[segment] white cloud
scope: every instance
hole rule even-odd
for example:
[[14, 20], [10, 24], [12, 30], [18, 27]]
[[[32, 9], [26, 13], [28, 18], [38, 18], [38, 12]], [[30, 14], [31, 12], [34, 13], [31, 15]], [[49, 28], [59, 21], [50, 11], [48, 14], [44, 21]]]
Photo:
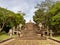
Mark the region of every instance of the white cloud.
[[34, 14], [35, 8], [34, 8], [37, 4], [39, 1], [35, 0], [0, 0], [0, 6], [3, 7], [4, 7], [15, 12], [20, 11], [22, 11], [27, 14], [26, 15], [24, 18], [25, 18], [27, 22], [31, 19], [31, 21]]

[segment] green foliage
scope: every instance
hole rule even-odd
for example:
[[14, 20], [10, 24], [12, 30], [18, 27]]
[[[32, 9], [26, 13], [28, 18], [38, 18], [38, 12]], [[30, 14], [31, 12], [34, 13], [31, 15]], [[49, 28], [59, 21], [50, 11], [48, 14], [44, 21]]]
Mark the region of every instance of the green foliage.
[[47, 12], [54, 3], [54, 1], [52, 0], [46, 0], [40, 4], [38, 4], [37, 8], [39, 9], [35, 12], [35, 16], [33, 16], [34, 21], [39, 24], [40, 22], [45, 24], [48, 25], [46, 24], [48, 20], [47, 19], [48, 16], [46, 16], [47, 14]]
[[56, 33], [59, 33], [60, 31], [60, 2], [56, 2], [49, 11], [50, 15], [51, 13], [51, 19], [50, 17], [51, 21], [52, 22], [50, 22], [52, 26], [56, 28], [55, 29], [53, 28], [54, 32], [56, 29]]
[[[43, 8], [44, 6], [43, 6], [44, 4], [42, 6], [43, 6], [42, 8], [38, 8], [38, 10], [35, 12], [35, 15], [33, 16], [34, 21], [38, 24], [38, 23], [40, 23], [40, 22], [43, 23], [44, 22], [45, 26], [49, 26], [49, 29], [52, 29], [55, 32], [55, 34], [60, 33], [60, 2], [55, 2], [55, 3], [53, 3], [53, 5], [51, 6], [51, 5], [49, 6], [48, 5], [44, 5], [47, 6], [49, 9], [48, 10]], [[46, 11], [45, 13], [44, 11]], [[51, 7], [50, 6], [51, 6]], [[42, 10], [42, 11], [41, 11]]]
[[17, 26], [19, 24], [23, 24], [24, 26], [25, 21], [23, 17], [24, 16], [20, 14], [22, 13], [15, 13], [11, 11], [4, 8], [1, 8], [0, 6], [0, 28], [2, 28], [0, 31], [5, 27], [9, 27], [12, 28], [13, 26]]
[[52, 19], [51, 24], [54, 25], [60, 24], [60, 13], [52, 17]]
[[43, 10], [39, 9], [35, 12], [35, 16], [33, 16], [34, 21], [39, 24], [41, 21], [42, 23], [45, 18], [43, 17], [45, 16], [43, 11], [45, 10], [41, 9]]

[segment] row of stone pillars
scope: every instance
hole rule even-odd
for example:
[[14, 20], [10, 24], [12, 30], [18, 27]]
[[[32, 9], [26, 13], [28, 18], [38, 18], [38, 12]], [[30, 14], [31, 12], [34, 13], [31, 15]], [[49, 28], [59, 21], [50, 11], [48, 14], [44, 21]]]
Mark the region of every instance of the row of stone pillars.
[[15, 28], [14, 26], [13, 28], [9, 30], [9, 34], [11, 38], [14, 34], [14, 32], [16, 32], [16, 36], [19, 36], [20, 38], [21, 31], [20, 33], [22, 25], [22, 24], [19, 25]]
[[[44, 31], [43, 32], [43, 36], [45, 36], [45, 32], [47, 32], [47, 36], [49, 36], [49, 38], [52, 38], [53, 33], [51, 29], [50, 31], [47, 25], [47, 29]], [[43, 23], [39, 23], [40, 30], [42, 30], [41, 26], [42, 27], [44, 28], [45, 27], [41, 24]]]
[[50, 38], [54, 37], [53, 36], [53, 31], [51, 29], [50, 31], [47, 25], [47, 34], [49, 37]]

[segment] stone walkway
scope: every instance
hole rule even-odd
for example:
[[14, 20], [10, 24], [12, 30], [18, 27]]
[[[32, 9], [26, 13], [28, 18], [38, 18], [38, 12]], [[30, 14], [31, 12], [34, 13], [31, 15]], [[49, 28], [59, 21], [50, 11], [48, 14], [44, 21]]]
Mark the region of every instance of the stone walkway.
[[0, 43], [0, 45], [4, 45], [14, 40], [15, 39], [11, 39], [2, 43]]
[[60, 45], [60, 43], [58, 43], [54, 41], [48, 39], [46, 40], [24, 40], [16, 39], [12, 41], [5, 44], [3, 45]]

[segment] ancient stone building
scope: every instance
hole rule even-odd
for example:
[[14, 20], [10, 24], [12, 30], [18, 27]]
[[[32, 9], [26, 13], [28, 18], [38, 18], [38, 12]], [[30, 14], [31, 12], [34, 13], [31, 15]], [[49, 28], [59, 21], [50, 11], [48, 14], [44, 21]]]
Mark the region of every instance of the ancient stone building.
[[24, 35], [25, 36], [31, 36], [36, 35], [36, 32], [37, 28], [36, 24], [32, 23], [31, 20], [29, 22], [25, 24], [24, 29], [22, 32]]
[[25, 24], [25, 29], [28, 30], [33, 30], [34, 28], [34, 23], [31, 22], [31, 19], [29, 22]]

